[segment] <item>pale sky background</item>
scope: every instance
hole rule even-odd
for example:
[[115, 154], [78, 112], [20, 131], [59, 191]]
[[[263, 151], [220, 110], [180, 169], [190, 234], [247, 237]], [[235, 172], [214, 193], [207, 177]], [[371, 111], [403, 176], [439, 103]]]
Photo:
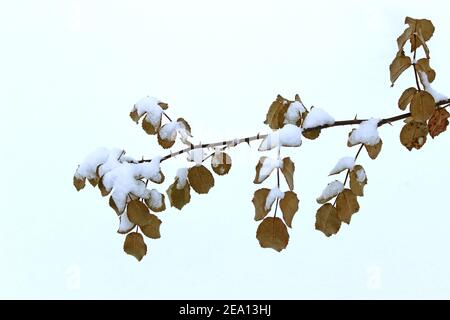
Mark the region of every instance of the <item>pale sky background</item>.
[[[107, 1], [52, 1], [5, 1], [0, 4], [0, 77], [1, 191], [2, 199], [0, 243], [0, 298], [139, 298], [228, 299], [363, 298], [450, 298], [450, 213], [448, 207], [450, 172], [450, 132], [428, 141], [422, 150], [409, 152], [399, 142], [400, 123], [379, 129], [384, 143], [379, 159], [372, 161], [364, 152], [358, 162], [365, 167], [369, 180], [359, 213], [331, 239], [314, 229], [317, 196], [330, 180], [327, 174], [339, 158], [356, 154], [345, 144], [350, 127], [325, 130], [317, 141], [305, 141], [301, 147], [281, 150], [296, 162], [295, 183], [301, 206], [293, 222], [288, 248], [281, 253], [260, 248], [255, 236], [257, 224], [253, 219], [252, 193], [260, 187], [252, 183], [258, 157], [257, 143], [250, 147], [243, 145], [230, 152], [234, 164], [228, 177], [216, 177], [216, 186], [206, 195], [192, 194], [192, 200], [181, 212], [170, 208], [159, 216], [163, 219], [161, 240], [147, 240], [148, 254], [140, 263], [122, 251], [124, 236], [117, 234], [118, 218], [98, 192], [89, 186], [78, 194], [72, 186], [72, 176], [77, 166], [89, 152], [100, 146], [124, 148], [131, 157], [150, 157], [166, 153], [127, 116], [133, 104], [144, 95], [153, 95], [170, 104], [169, 115], [188, 119], [196, 139], [206, 142], [268, 132], [263, 122], [268, 107], [278, 93], [291, 99], [298, 92], [306, 105], [324, 108], [337, 119], [398, 115], [397, 100], [403, 89], [415, 84], [411, 69], [390, 89], [388, 66], [396, 52], [396, 38], [404, 29], [404, 16], [431, 19], [437, 29], [429, 44], [436, 77], [434, 88], [450, 96], [450, 25], [448, 1]], [[177, 168], [184, 165], [184, 157], [162, 164], [167, 180], [159, 190], [166, 190]], [[275, 183], [272, 177], [264, 186], [270, 187]]]

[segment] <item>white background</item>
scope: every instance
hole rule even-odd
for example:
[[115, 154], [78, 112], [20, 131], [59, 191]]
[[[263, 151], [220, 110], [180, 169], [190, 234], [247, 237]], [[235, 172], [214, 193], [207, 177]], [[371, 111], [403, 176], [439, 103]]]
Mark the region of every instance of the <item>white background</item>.
[[[357, 148], [346, 148], [347, 128], [326, 129], [317, 141], [305, 141], [301, 148], [283, 149], [283, 155], [290, 155], [296, 163], [295, 183], [301, 206], [294, 220], [288, 248], [281, 253], [260, 248], [255, 236], [257, 225], [252, 204], [254, 167], [259, 157], [257, 143], [232, 149], [233, 166], [228, 177], [216, 177], [216, 185], [207, 196], [194, 194], [191, 201], [181, 212], [170, 208], [162, 214], [161, 240], [147, 240], [148, 254], [140, 263], [122, 251], [124, 237], [116, 233], [119, 219], [97, 191], [88, 186], [78, 194], [72, 185], [72, 176], [79, 162], [98, 146], [124, 148], [131, 157], [151, 157], [166, 152], [127, 116], [133, 104], [144, 95], [153, 95], [170, 104], [169, 115], [184, 117], [191, 124], [196, 141], [206, 142], [268, 132], [263, 122], [268, 107], [278, 93], [291, 99], [298, 92], [306, 105], [324, 108], [337, 119], [392, 116], [400, 112], [395, 104], [403, 89], [415, 84], [411, 69], [402, 76], [394, 88], [390, 88], [388, 67], [396, 51], [396, 38], [404, 29], [404, 16], [431, 19], [437, 28], [430, 45], [433, 66], [437, 71], [434, 88], [450, 95], [449, 30], [448, 1], [160, 1], [3, 1], [0, 6], [0, 115], [1, 167], [0, 298], [271, 298], [450, 298], [450, 213], [448, 207], [450, 171], [449, 132], [429, 141], [422, 150], [409, 152], [398, 142], [401, 123], [379, 129], [384, 143], [380, 156], [374, 162], [364, 152], [358, 162], [365, 167], [369, 180], [359, 213], [331, 239], [314, 230], [316, 198], [331, 179], [326, 175], [340, 157], [354, 155]], [[166, 183], [158, 188], [163, 191], [172, 181], [177, 168], [185, 164], [184, 157], [163, 163]], [[263, 185], [270, 188], [275, 182], [273, 176]]]

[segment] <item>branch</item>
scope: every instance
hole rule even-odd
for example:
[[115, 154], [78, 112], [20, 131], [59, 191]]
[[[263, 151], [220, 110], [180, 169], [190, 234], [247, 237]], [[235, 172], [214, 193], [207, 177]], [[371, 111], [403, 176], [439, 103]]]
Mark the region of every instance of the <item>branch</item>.
[[[174, 153], [167, 154], [167, 155], [161, 158], [161, 162], [190, 151], [196, 149], [211, 148], [221, 146], [227, 147], [229, 148], [234, 147], [242, 143], [248, 143], [266, 138], [268, 134], [258, 134], [257, 135], [238, 139], [228, 140], [217, 142], [200, 144], [191, 146], [180, 150]], [[345, 120], [337, 121], [330, 125], [325, 125], [304, 129], [303, 132], [307, 132], [315, 130], [320, 128], [320, 130], [339, 126], [356, 125], [368, 120], [369, 119], [355, 119], [353, 120]], [[388, 118], [384, 118], [378, 123], [378, 127], [386, 124], [390, 124], [397, 121], [405, 119], [411, 116], [410, 112], [394, 116]], [[450, 99], [436, 102], [436, 107], [444, 106], [443, 108], [449, 107], [450, 103]], [[139, 161], [139, 163], [148, 162], [152, 159], [144, 159]]]

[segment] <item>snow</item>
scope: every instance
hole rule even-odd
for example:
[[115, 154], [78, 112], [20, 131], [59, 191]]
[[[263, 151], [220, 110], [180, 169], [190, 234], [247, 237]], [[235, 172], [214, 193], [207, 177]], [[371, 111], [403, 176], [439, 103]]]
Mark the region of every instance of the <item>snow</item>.
[[442, 101], [448, 100], [448, 97], [438, 92], [432, 88], [428, 80], [428, 78], [425, 72], [421, 71], [419, 71], [419, 73], [423, 86], [424, 84], [425, 91], [426, 91], [432, 95], [436, 103]]
[[269, 210], [276, 199], [280, 199], [279, 200], [284, 198], [284, 192], [282, 192], [279, 188], [275, 187], [276, 188], [271, 189], [266, 199], [265, 208], [265, 210]]
[[203, 148], [197, 148], [188, 152], [187, 160], [193, 162], [195, 162], [196, 165], [202, 165], [202, 163], [205, 157], [205, 153]]
[[120, 215], [119, 220], [119, 227], [117, 232], [120, 233], [126, 233], [132, 230], [135, 226], [136, 225], [129, 220], [127, 212], [126, 211]]
[[258, 151], [267, 151], [279, 146], [296, 147], [300, 146], [302, 142], [301, 137], [302, 130], [298, 127], [292, 124], [286, 124], [284, 127], [278, 130], [271, 133], [264, 139], [259, 147]]
[[147, 162], [141, 163], [136, 165], [135, 174], [139, 178], [145, 178], [155, 182], [161, 182], [163, 179], [160, 166], [161, 157], [159, 156], [154, 158], [149, 162]]
[[159, 135], [161, 139], [166, 140], [175, 141], [177, 136], [177, 132], [178, 124], [177, 122], [170, 122], [165, 124], [164, 124], [159, 131]]
[[134, 106], [134, 110], [138, 111], [137, 112], [139, 117], [146, 113], [146, 121], [151, 123], [154, 127], [158, 127], [161, 121], [163, 110], [158, 104], [162, 102], [155, 98], [147, 96], [138, 101]]
[[159, 208], [163, 205], [162, 194], [155, 189], [151, 189], [150, 192], [149, 199], [148, 197], [148, 202], [152, 208]]
[[359, 182], [364, 182], [366, 179], [366, 174], [364, 169], [362, 168], [360, 168], [356, 173], [356, 180]]
[[322, 192], [321, 196], [318, 199], [317, 197], [317, 201], [322, 200], [328, 199], [332, 198], [337, 195], [344, 190], [344, 186], [342, 183], [342, 182], [336, 180], [334, 181], [329, 183], [326, 187]]
[[183, 189], [185, 185], [186, 185], [188, 172], [188, 168], [179, 168], [176, 173], [177, 183], [176, 188], [179, 189]]
[[75, 173], [75, 177], [80, 178], [84, 178], [93, 179], [97, 177], [96, 169], [100, 165], [106, 162], [110, 154], [110, 150], [106, 148], [99, 148], [89, 154], [83, 161], [78, 168]]
[[258, 181], [262, 181], [266, 179], [271, 173], [275, 168], [282, 168], [283, 163], [281, 159], [274, 159], [267, 157], [262, 157], [262, 165], [260, 169], [258, 180]]
[[357, 129], [352, 132], [349, 138], [349, 144], [354, 145], [361, 143], [368, 145], [375, 145], [380, 142], [380, 138], [378, 132], [378, 124], [380, 119], [371, 118], [371, 119], [362, 122]]
[[335, 122], [334, 118], [325, 111], [323, 109], [319, 108], [313, 107], [308, 114], [303, 124], [303, 128], [305, 129], [312, 128], [325, 125], [331, 125], [335, 123]]
[[341, 172], [347, 169], [352, 170], [354, 166], [355, 162], [355, 161], [354, 157], [344, 157], [340, 159], [335, 166], [331, 171], [329, 174], [330, 175], [336, 174]]
[[289, 106], [285, 114], [285, 118], [284, 123], [287, 124], [294, 124], [294, 126], [301, 117], [302, 113], [306, 112], [306, 109], [301, 102], [297, 101], [293, 101]]

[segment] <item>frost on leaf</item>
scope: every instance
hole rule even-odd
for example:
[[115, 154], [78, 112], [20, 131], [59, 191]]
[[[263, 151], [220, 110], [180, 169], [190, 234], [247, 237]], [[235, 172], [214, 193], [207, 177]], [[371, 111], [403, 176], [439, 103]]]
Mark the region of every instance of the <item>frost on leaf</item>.
[[316, 230], [318, 230], [322, 232], [328, 237], [335, 234], [339, 231], [341, 225], [341, 221], [338, 216], [336, 208], [329, 203], [326, 203], [319, 208], [316, 214], [316, 219], [315, 226]]
[[357, 165], [351, 170], [350, 175], [350, 188], [353, 193], [357, 196], [363, 196], [364, 194], [363, 190], [365, 185], [367, 184], [367, 177], [365, 171], [363, 167], [359, 165]]
[[174, 183], [170, 185], [166, 192], [167, 192], [171, 206], [176, 208], [180, 210], [188, 203], [189, 203], [191, 198], [190, 193], [190, 185], [187, 179], [187, 169], [183, 168], [183, 169], [178, 170]]
[[327, 112], [320, 108], [312, 107], [308, 114], [307, 115], [303, 123], [303, 129], [308, 129], [326, 125], [333, 125], [335, 122], [334, 118], [327, 113]]
[[210, 189], [214, 186], [214, 177], [208, 169], [202, 165], [197, 165], [188, 169], [188, 176], [189, 182], [192, 187], [196, 192], [200, 194], [204, 194], [208, 193]]
[[289, 241], [289, 235], [286, 226], [280, 218], [275, 217], [267, 217], [262, 221], [258, 227], [257, 231], [256, 236], [262, 248], [271, 248], [279, 252], [284, 249], [285, 249]]
[[126, 211], [120, 215], [119, 218], [119, 227], [117, 232], [121, 234], [125, 234], [131, 231], [136, 225], [129, 220], [127, 212]]
[[345, 170], [350, 170], [353, 168], [355, 160], [354, 157], [342, 157], [337, 163], [334, 168], [330, 171], [329, 175], [334, 175], [340, 173]]
[[282, 165], [281, 170], [285, 178], [289, 188], [292, 191], [294, 188], [294, 176], [295, 166], [294, 162], [289, 158], [291, 157], [287, 157], [282, 160]]
[[285, 114], [287, 111], [290, 104], [288, 100], [284, 98], [280, 95], [278, 95], [276, 99], [271, 105], [268, 111], [266, 116], [266, 120], [263, 122], [266, 124], [272, 129], [279, 129], [283, 127], [285, 122]]
[[400, 133], [400, 140], [403, 145], [411, 152], [412, 148], [419, 149], [425, 144], [428, 132], [428, 128], [427, 124], [422, 122], [410, 121], [403, 127]]
[[326, 187], [322, 192], [321, 196], [316, 199], [316, 200], [319, 204], [323, 204], [327, 202], [338, 195], [343, 189], [344, 191], [344, 185], [339, 181], [335, 180], [335, 181], [329, 183]]
[[410, 87], [403, 92], [398, 101], [398, 106], [401, 110], [405, 110], [408, 105], [410, 104], [413, 97], [417, 91], [417, 89], [413, 87]]
[[381, 151], [383, 143], [381, 139], [381, 137], [378, 143], [374, 145], [370, 145], [364, 144], [364, 146], [368, 154], [371, 159], [376, 159], [379, 154]]
[[284, 196], [280, 201], [280, 208], [283, 214], [283, 218], [285, 222], [288, 227], [291, 227], [293, 217], [298, 210], [298, 206], [299, 202], [298, 198], [295, 192], [290, 191], [286, 191], [288, 192], [285, 192]]
[[411, 101], [410, 107], [411, 115], [414, 120], [418, 122], [426, 122], [433, 114], [436, 108], [435, 103], [433, 96], [429, 93], [425, 91], [421, 91], [415, 93]]
[[393, 86], [398, 77], [407, 69], [411, 66], [411, 61], [410, 57], [406, 56], [405, 56], [403, 51], [400, 51], [396, 56], [390, 65], [389, 70], [390, 68], [390, 78], [392, 85]]
[[144, 226], [140, 226], [141, 231], [143, 232], [146, 237], [153, 239], [157, 239], [161, 237], [160, 232], [160, 226], [162, 222], [161, 221], [156, 215], [152, 214], [148, 214], [147, 222]]
[[216, 152], [211, 158], [211, 166], [214, 172], [219, 175], [224, 175], [228, 173], [231, 167], [232, 163], [231, 157], [226, 153], [222, 152]]
[[146, 255], [147, 251], [147, 247], [145, 243], [142, 235], [136, 232], [132, 232], [132, 233], [127, 234], [124, 244], [124, 251], [128, 254], [133, 256], [139, 261], [141, 261], [144, 256]]
[[270, 209], [266, 209], [266, 200], [270, 190], [266, 188], [262, 188], [255, 191], [252, 201], [253, 204], [255, 209], [255, 216], [254, 218], [256, 221], [261, 220], [269, 213]]
[[378, 132], [378, 124], [380, 121], [380, 119], [371, 118], [371, 119], [361, 122], [358, 128], [352, 130], [349, 136], [348, 143], [349, 146], [353, 146], [362, 143], [366, 145], [376, 145], [380, 140]]
[[336, 203], [336, 208], [337, 214], [340, 220], [348, 224], [350, 223], [351, 217], [353, 214], [359, 211], [359, 206], [356, 195], [349, 189], [345, 189], [337, 196]]
[[140, 226], [142, 226], [148, 224], [149, 220], [149, 211], [146, 205], [138, 200], [133, 200], [127, 203], [127, 211], [128, 217], [131, 222]]
[[433, 116], [429, 119], [428, 123], [428, 127], [430, 135], [433, 139], [435, 137], [446, 130], [449, 123], [448, 117], [449, 118], [450, 117], [450, 113], [445, 109], [441, 108], [435, 110]]
[[261, 143], [258, 150], [261, 151], [267, 151], [279, 146], [292, 147], [296, 147], [300, 146], [302, 142], [301, 138], [302, 132], [301, 128], [291, 124], [287, 124], [282, 128], [267, 135], [267, 136]]
[[132, 120], [138, 123], [139, 119], [145, 115], [142, 121], [142, 126], [145, 132], [152, 135], [157, 133], [160, 127], [163, 109], [167, 109], [167, 104], [163, 103], [156, 98], [146, 96], [148, 97], [143, 98], [136, 103], [130, 113]]
[[262, 182], [268, 178], [275, 168], [281, 168], [283, 164], [280, 160], [276, 159], [268, 158], [270, 157], [262, 156], [255, 167], [256, 173], [253, 183], [258, 184], [262, 183]]
[[156, 212], [160, 212], [165, 210], [166, 209], [165, 202], [165, 198], [164, 194], [160, 193], [156, 189], [152, 189], [149, 196], [145, 201], [146, 205], [153, 211]]

